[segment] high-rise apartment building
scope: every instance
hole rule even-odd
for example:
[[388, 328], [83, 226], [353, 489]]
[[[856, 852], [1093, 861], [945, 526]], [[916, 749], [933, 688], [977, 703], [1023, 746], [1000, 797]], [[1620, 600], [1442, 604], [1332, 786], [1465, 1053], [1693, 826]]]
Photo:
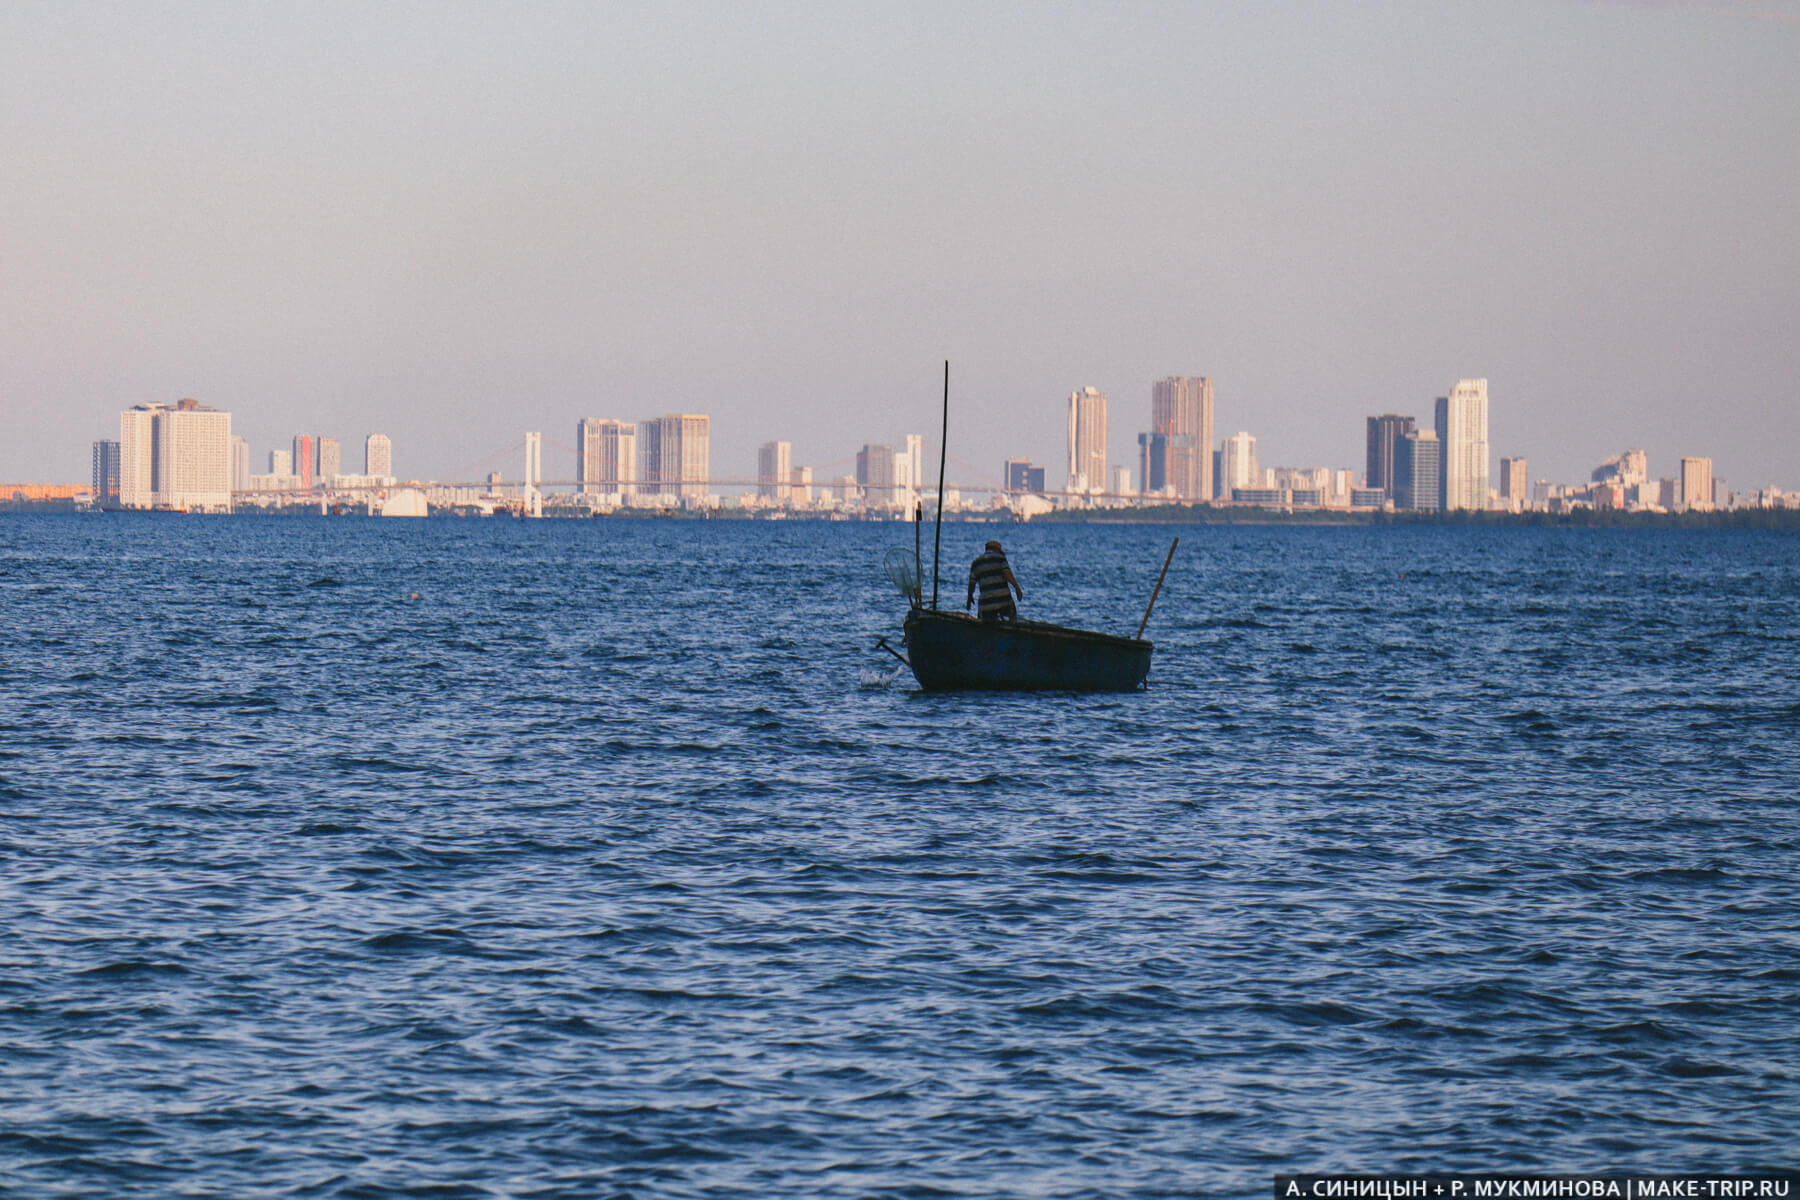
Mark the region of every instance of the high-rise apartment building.
[[662, 439], [663, 425], [661, 419], [653, 419], [637, 423], [634, 430], [638, 460], [636, 493], [641, 496], [660, 496], [662, 483]]
[[120, 418], [120, 503], [123, 508], [141, 509], [155, 507], [154, 482], [154, 443], [155, 415], [163, 406], [141, 405], [122, 412]]
[[311, 491], [316, 477], [316, 452], [315, 439], [309, 435], [297, 435], [293, 440], [293, 473], [298, 478], [300, 489]]
[[234, 435], [231, 439], [231, 487], [234, 492], [246, 491], [250, 489], [251, 460], [251, 449], [247, 439]]
[[120, 507], [121, 442], [111, 440], [101, 440], [93, 443], [92, 462], [92, 488], [95, 506], [111, 510]]
[[1389, 501], [1395, 499], [1393, 466], [1396, 444], [1399, 438], [1415, 430], [1416, 426], [1414, 417], [1391, 414], [1385, 414], [1367, 418], [1365, 486], [1370, 489], [1380, 488]]
[[1396, 509], [1429, 512], [1441, 511], [1441, 444], [1435, 432], [1415, 430], [1402, 435], [1395, 446], [1393, 503]]
[[906, 435], [904, 439], [904, 454], [908, 461], [906, 485], [916, 492], [923, 491], [926, 480], [922, 435]]
[[1069, 396], [1067, 432], [1068, 460], [1068, 491], [1076, 493], [1093, 493], [1103, 491], [1107, 484], [1107, 396], [1093, 387], [1085, 387]]
[[674, 496], [686, 499], [703, 499], [709, 494], [710, 474], [710, 421], [708, 416], [697, 414], [671, 414], [641, 422], [637, 427], [639, 491], [645, 494]]
[[276, 476], [292, 476], [294, 472], [291, 451], [283, 450], [271, 450], [269, 454], [269, 474]]
[[1041, 493], [1046, 490], [1046, 471], [1044, 467], [1036, 465], [1025, 459], [1008, 459], [1003, 466], [1003, 475], [1006, 489], [1010, 492], [1020, 492]]
[[1528, 459], [1521, 457], [1502, 457], [1500, 463], [1499, 496], [1509, 509], [1517, 511], [1529, 504]]
[[335, 479], [342, 474], [341, 447], [337, 438], [328, 436], [322, 436], [317, 439], [317, 478], [321, 486], [332, 486]]
[[791, 443], [783, 440], [765, 442], [758, 450], [758, 497], [778, 505], [791, 504], [792, 480]]
[[[1168, 435], [1148, 432], [1138, 434], [1139, 464], [1140, 478], [1143, 496], [1172, 495], [1173, 488], [1168, 479]], [[1206, 456], [1210, 468], [1213, 457], [1209, 452]]]
[[586, 418], [578, 421], [576, 433], [577, 458], [576, 479], [578, 493], [586, 495], [616, 494], [623, 497], [631, 494], [638, 480], [640, 467], [640, 426], [614, 420]]
[[131, 508], [165, 508], [189, 511], [230, 511], [232, 498], [231, 414], [200, 406], [196, 400], [184, 399], [173, 405], [140, 405], [121, 413], [120, 462], [120, 505]]
[[1145, 492], [1152, 494], [1172, 490], [1175, 499], [1191, 502], [1210, 501], [1214, 494], [1211, 451], [1214, 423], [1214, 387], [1210, 377], [1168, 377], [1153, 384], [1150, 440], [1140, 438], [1140, 478]]
[[1710, 457], [1681, 457], [1678, 503], [1679, 510], [1703, 510], [1713, 508], [1713, 465]]
[[872, 506], [889, 506], [897, 503], [895, 468], [897, 455], [890, 444], [864, 444], [857, 453], [855, 479], [863, 491], [865, 504]]
[[710, 418], [704, 415], [686, 414], [673, 417], [678, 426], [681, 450], [678, 459], [680, 466], [680, 493], [683, 497], [704, 498], [710, 494]]
[[1257, 463], [1256, 438], [1247, 432], [1240, 431], [1222, 441], [1219, 456], [1219, 490], [1221, 498], [1230, 499], [1234, 488], [1260, 488], [1262, 484], [1262, 473]]
[[1490, 480], [1488, 426], [1488, 388], [1486, 379], [1465, 379], [1457, 382], [1446, 396], [1436, 400], [1436, 429], [1442, 460], [1441, 508], [1446, 511], [1487, 509]]
[[365, 448], [364, 475], [377, 479], [393, 477], [392, 452], [391, 438], [381, 433], [372, 433], [365, 438]]

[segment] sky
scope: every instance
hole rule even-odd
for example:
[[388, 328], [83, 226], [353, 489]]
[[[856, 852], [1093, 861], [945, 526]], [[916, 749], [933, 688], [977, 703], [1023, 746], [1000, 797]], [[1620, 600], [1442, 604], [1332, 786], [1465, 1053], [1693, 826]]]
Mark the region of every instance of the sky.
[[258, 471], [298, 433], [337, 436], [355, 470], [366, 433], [388, 433], [400, 476], [457, 481], [522, 471], [524, 431], [543, 431], [547, 477], [572, 479], [576, 420], [709, 413], [715, 479], [754, 478], [758, 444], [780, 438], [823, 479], [852, 471], [857, 448], [921, 432], [935, 458], [945, 362], [951, 363], [949, 478], [978, 487], [1015, 456], [1065, 471], [1067, 395], [1089, 385], [1108, 393], [1112, 463], [1133, 467], [1155, 379], [1185, 373], [1215, 380], [1217, 437], [1251, 431], [1264, 465], [1363, 467], [1365, 418], [1390, 411], [1430, 421], [1433, 401], [1461, 377], [1489, 379], [1492, 454], [1528, 457], [1531, 478], [1580, 483], [1602, 459], [1641, 446], [1658, 476], [1701, 454], [1738, 490], [1800, 480], [1800, 0], [1419, 0], [1037, 3], [348, 2], [5, 2], [0, 27], [0, 481], [86, 482], [93, 440], [117, 437], [121, 408], [188, 397], [230, 412]]

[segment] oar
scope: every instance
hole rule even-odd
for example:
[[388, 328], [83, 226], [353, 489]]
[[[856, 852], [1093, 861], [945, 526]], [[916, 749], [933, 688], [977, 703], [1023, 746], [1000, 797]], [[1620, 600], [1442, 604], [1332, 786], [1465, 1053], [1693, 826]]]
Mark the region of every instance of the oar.
[[1134, 637], [1141, 638], [1147, 624], [1175, 550], [1180, 541], [1177, 536], [1172, 543], [1142, 620]]

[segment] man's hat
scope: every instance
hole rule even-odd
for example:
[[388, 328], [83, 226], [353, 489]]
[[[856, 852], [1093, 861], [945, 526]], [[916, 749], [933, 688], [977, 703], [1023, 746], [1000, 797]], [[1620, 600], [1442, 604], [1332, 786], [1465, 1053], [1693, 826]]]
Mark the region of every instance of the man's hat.
[[986, 549], [994, 551], [1002, 551], [1001, 543], [997, 540], [988, 540], [985, 545]]

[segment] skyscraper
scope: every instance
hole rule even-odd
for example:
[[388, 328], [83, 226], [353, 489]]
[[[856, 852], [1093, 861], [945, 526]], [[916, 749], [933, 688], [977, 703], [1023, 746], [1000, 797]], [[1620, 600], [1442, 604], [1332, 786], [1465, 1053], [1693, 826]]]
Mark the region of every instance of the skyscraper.
[[1256, 440], [1250, 433], [1240, 431], [1225, 439], [1221, 445], [1219, 464], [1219, 491], [1221, 499], [1230, 500], [1233, 488], [1257, 488], [1262, 486], [1261, 473], [1257, 463]]
[[1381, 488], [1389, 501], [1395, 499], [1393, 464], [1397, 440], [1416, 428], [1414, 417], [1389, 414], [1367, 418], [1367, 436], [1365, 486], [1370, 489]]
[[1486, 378], [1457, 381], [1447, 396], [1436, 400], [1436, 429], [1442, 457], [1441, 507], [1446, 511], [1487, 509], [1489, 488], [1488, 391]]
[[578, 421], [576, 435], [577, 454], [576, 479], [579, 494], [588, 495], [615, 494], [622, 496], [631, 494], [639, 472], [640, 459], [638, 427], [618, 421], [587, 418]]
[[231, 487], [233, 492], [246, 491], [250, 488], [250, 464], [251, 452], [248, 440], [234, 435], [231, 439]]
[[103, 509], [116, 509], [120, 507], [120, 472], [121, 468], [120, 441], [102, 440], [93, 443], [92, 468], [93, 472], [92, 487], [95, 505]]
[[299, 485], [302, 490], [311, 490], [314, 484], [316, 463], [314, 438], [308, 435], [297, 435], [293, 440], [293, 462], [294, 474], [299, 478]]
[[1102, 492], [1107, 483], [1107, 396], [1091, 386], [1070, 394], [1068, 408], [1068, 490], [1077, 493]]
[[154, 427], [155, 413], [161, 406], [140, 405], [120, 413], [120, 505], [124, 508], [154, 508]]
[[1511, 510], [1518, 511], [1529, 503], [1528, 463], [1524, 457], [1503, 457], [1500, 461], [1500, 474], [1499, 489], [1500, 497]]
[[759, 447], [758, 466], [758, 493], [759, 498], [784, 506], [790, 503], [792, 483], [791, 443], [787, 441], [770, 441]]
[[230, 512], [232, 468], [230, 414], [201, 406], [193, 399], [184, 399], [174, 405], [140, 405], [121, 413], [120, 462], [120, 506]]
[[709, 494], [710, 472], [710, 421], [708, 416], [697, 414], [671, 414], [640, 423], [637, 428], [640, 490], [647, 494], [674, 496], [701, 500]]
[[[1192, 502], [1210, 500], [1214, 493], [1211, 452], [1214, 423], [1214, 388], [1210, 377], [1168, 377], [1153, 384], [1151, 431], [1152, 439], [1147, 445], [1140, 439], [1141, 479], [1146, 493], [1172, 488], [1176, 499]], [[1162, 480], [1156, 487], [1151, 486], [1152, 471]]]
[[892, 446], [887, 444], [863, 444], [856, 457], [856, 482], [864, 490], [864, 504], [870, 506], [889, 506], [896, 503], [896, 455]]
[[1037, 466], [1026, 459], [1008, 459], [1003, 466], [1003, 473], [1006, 489], [1011, 492], [1021, 492], [1042, 493], [1046, 487], [1046, 472], [1044, 467]]
[[639, 496], [659, 496], [661, 491], [662, 450], [661, 445], [663, 427], [660, 418], [637, 423], [634, 430], [638, 461], [636, 473], [638, 481], [636, 491]]
[[1680, 470], [1678, 504], [1679, 510], [1704, 510], [1713, 508], [1712, 460], [1708, 457], [1682, 457]]
[[341, 449], [338, 439], [328, 436], [322, 436], [317, 439], [317, 479], [321, 486], [332, 486], [336, 477], [342, 474]]
[[[1169, 435], [1151, 432], [1145, 432], [1138, 435], [1141, 490], [1143, 495], [1161, 495], [1173, 490], [1168, 477], [1169, 458], [1168, 445]], [[1210, 475], [1213, 456], [1209, 453], [1205, 457]]]
[[685, 498], [704, 498], [710, 494], [710, 420], [707, 415], [681, 414], [671, 418], [677, 425], [680, 448], [678, 459], [680, 466], [680, 494]]
[[387, 435], [380, 433], [371, 433], [365, 440], [365, 475], [377, 478], [393, 478], [391, 439]]
[[1441, 445], [1435, 432], [1415, 430], [1402, 435], [1395, 446], [1394, 465], [1395, 482], [1393, 500], [1395, 508], [1423, 512], [1435, 512], [1441, 510]]

